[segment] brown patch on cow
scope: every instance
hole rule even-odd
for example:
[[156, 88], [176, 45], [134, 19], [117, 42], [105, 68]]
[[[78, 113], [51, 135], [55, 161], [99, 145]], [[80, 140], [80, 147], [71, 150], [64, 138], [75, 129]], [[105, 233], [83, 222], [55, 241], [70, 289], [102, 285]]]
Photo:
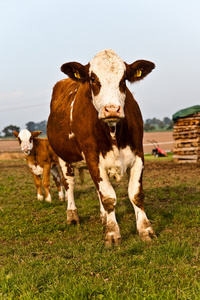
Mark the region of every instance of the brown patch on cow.
[[94, 73], [92, 71], [91, 76], [91, 78], [90, 79], [92, 91], [95, 97], [96, 96], [99, 94], [101, 86], [98, 76]]
[[136, 206], [143, 210], [144, 210], [144, 200], [145, 196], [143, 192], [138, 192], [140, 193], [137, 193], [134, 197], [133, 201]]
[[120, 81], [119, 86], [120, 91], [121, 93], [125, 93], [126, 89], [126, 79], [125, 74]]
[[102, 198], [102, 203], [105, 210], [109, 213], [113, 211], [114, 211], [115, 207], [115, 202], [117, 201], [113, 198]]

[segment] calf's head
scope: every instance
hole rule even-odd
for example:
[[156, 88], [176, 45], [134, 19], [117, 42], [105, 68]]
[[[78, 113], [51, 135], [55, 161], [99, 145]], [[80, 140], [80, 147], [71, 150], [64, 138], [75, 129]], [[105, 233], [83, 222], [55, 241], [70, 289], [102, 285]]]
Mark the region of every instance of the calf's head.
[[113, 50], [104, 50], [99, 53], [86, 65], [75, 62], [64, 63], [61, 67], [61, 71], [68, 75], [72, 79], [83, 83], [89, 82], [91, 92], [92, 102], [98, 113], [98, 118], [103, 120], [111, 126], [115, 125], [119, 120], [124, 118], [124, 108], [126, 96], [126, 79], [131, 83], [142, 79], [152, 71], [155, 67], [154, 63], [144, 60], [138, 60], [131, 64], [128, 64], [120, 59]]
[[25, 155], [29, 155], [33, 147], [34, 138], [41, 134], [42, 132], [43, 131], [38, 131], [30, 132], [29, 130], [23, 129], [25, 130], [21, 130], [19, 133], [15, 131], [13, 131], [14, 135], [18, 140], [21, 147], [21, 149], [24, 153]]

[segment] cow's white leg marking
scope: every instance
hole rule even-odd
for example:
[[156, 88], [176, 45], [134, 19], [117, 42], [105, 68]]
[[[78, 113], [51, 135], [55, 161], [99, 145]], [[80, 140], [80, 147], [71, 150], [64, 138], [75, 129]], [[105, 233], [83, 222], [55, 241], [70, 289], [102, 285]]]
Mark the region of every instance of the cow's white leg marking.
[[[72, 175], [68, 176], [69, 171], [69, 166], [68, 168], [65, 162], [60, 158], [59, 159], [59, 163], [61, 167], [64, 179], [64, 184], [67, 195], [68, 204], [67, 205], [67, 223], [69, 224], [74, 223], [79, 224], [79, 220], [77, 212], [77, 208], [74, 199], [74, 187], [75, 183], [74, 174], [72, 170]], [[71, 169], [73, 167], [71, 166], [70, 166]]]
[[[75, 89], [74, 92], [74, 98], [72, 102], [71, 101], [70, 110], [70, 126], [71, 132], [69, 134], [69, 139], [73, 138], [75, 135], [72, 131], [73, 114], [74, 101], [75, 103], [77, 89]], [[73, 93], [72, 91], [70, 94]]]
[[48, 202], [51, 202], [51, 197], [50, 192], [47, 197], [44, 199]]
[[41, 201], [43, 200], [43, 195], [40, 195], [38, 192], [37, 197], [37, 199]]
[[111, 184], [110, 184], [106, 170], [100, 166], [100, 176], [103, 180], [99, 182], [99, 193], [101, 197], [102, 205], [104, 209], [105, 213], [104, 216], [106, 216], [106, 236], [105, 240], [106, 246], [111, 246], [113, 242], [117, 245], [121, 242], [121, 237], [119, 227], [117, 223], [115, 215], [116, 195], [114, 190]]
[[61, 189], [58, 194], [59, 194], [59, 197], [62, 201], [64, 199], [64, 195], [62, 186], [59, 188]]
[[136, 223], [140, 238], [144, 241], [150, 241], [151, 237], [155, 237], [155, 234], [149, 220], [148, 219], [144, 211], [144, 205], [143, 201], [144, 199], [144, 195], [140, 185], [140, 178], [142, 174], [143, 164], [142, 160], [140, 157], [136, 156], [134, 165], [133, 166], [130, 171], [130, 175], [129, 182], [128, 191], [129, 197], [134, 208], [136, 217]]
[[100, 217], [103, 225], [106, 225], [107, 219], [106, 211], [105, 210], [103, 206], [99, 192], [98, 193], [100, 204]]

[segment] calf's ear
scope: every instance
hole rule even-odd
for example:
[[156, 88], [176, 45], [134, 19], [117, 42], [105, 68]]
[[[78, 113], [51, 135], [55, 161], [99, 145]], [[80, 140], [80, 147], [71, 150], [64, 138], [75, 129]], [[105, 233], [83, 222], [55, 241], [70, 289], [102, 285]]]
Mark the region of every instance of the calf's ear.
[[31, 132], [31, 133], [33, 137], [34, 138], [39, 136], [42, 132], [43, 131], [33, 131], [35, 132]]
[[73, 80], [78, 81], [83, 83], [89, 80], [89, 73], [88, 75], [89, 69], [89, 64], [85, 65], [83, 65], [77, 62], [68, 62], [70, 63], [66, 63], [61, 66], [61, 71], [67, 75]]
[[126, 67], [126, 78], [129, 82], [133, 82], [138, 81], [142, 79], [146, 76], [155, 68], [155, 64], [153, 62], [144, 60], [138, 60], [131, 64], [129, 64], [125, 63]]
[[19, 134], [17, 131], [13, 131], [14, 136], [17, 138]]

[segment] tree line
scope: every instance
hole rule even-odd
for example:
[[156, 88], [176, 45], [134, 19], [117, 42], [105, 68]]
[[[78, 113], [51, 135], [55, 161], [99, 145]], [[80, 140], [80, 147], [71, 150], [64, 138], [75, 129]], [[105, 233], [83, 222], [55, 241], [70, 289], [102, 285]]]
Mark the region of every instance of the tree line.
[[[47, 132], [47, 121], [46, 120], [36, 123], [32, 121], [29, 122], [25, 124], [26, 126], [25, 130], [26, 129], [27, 129], [32, 132], [35, 131], [42, 131], [43, 134], [46, 134]], [[2, 131], [4, 133], [4, 137], [13, 137], [13, 131], [17, 131], [18, 132], [20, 131], [20, 127], [13, 125], [8, 125], [10, 126], [6, 126]]]
[[[158, 119], [154, 117], [155, 118], [150, 119], [146, 119], [146, 120], [144, 123], [144, 131], [149, 132], [149, 131], [162, 130], [171, 130], [173, 127], [173, 122], [170, 118], [166, 117], [163, 118], [163, 120]], [[42, 131], [43, 134], [46, 134], [47, 130], [47, 121], [45, 120], [37, 123], [31, 121], [27, 123], [26, 124], [26, 129], [27, 129], [32, 132], [35, 131]], [[2, 132], [4, 135], [4, 137], [12, 137], [13, 135], [13, 130], [18, 132], [20, 131], [20, 127], [13, 125], [8, 125], [10, 126], [6, 126], [2, 131]]]
[[168, 118], [169, 117], [164, 117], [163, 120], [158, 119], [154, 117], [155, 118], [150, 119], [146, 119], [146, 121], [144, 123], [144, 131], [148, 132], [148, 131], [165, 130], [172, 130], [173, 128], [173, 123], [172, 119]]

